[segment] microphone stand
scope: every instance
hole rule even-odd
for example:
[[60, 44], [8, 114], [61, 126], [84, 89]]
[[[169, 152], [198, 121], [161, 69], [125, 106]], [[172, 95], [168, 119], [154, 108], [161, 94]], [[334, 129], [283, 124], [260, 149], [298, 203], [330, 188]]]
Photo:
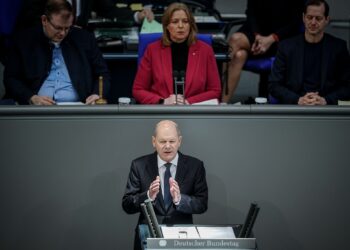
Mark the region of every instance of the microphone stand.
[[185, 99], [184, 87], [185, 83], [185, 71], [181, 71], [179, 72], [175, 70], [173, 71], [174, 83], [174, 90], [176, 98], [176, 106], [178, 103], [178, 94], [182, 94], [184, 99]]
[[176, 105], [178, 104], [177, 95], [177, 81], [179, 73], [177, 70], [174, 70], [173, 73], [174, 83], [174, 87], [175, 99]]

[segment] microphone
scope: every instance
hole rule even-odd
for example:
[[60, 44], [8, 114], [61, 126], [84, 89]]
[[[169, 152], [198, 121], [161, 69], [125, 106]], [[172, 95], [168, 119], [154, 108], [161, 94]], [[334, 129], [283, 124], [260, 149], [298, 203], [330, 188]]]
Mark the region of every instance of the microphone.
[[141, 210], [143, 214], [146, 219], [149, 230], [152, 238], [163, 238], [163, 234], [159, 225], [154, 209], [152, 204], [152, 200], [148, 199], [141, 204]]
[[185, 100], [185, 71], [181, 70], [181, 71], [174, 70], [173, 72], [174, 84], [174, 90], [176, 97], [176, 104], [177, 102], [177, 95], [183, 95], [183, 96]]

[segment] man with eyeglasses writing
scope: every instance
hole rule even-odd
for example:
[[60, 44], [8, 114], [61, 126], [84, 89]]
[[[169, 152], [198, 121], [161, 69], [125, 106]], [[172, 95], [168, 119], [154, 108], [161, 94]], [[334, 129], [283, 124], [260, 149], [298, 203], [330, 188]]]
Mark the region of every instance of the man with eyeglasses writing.
[[73, 10], [71, 4], [65, 0], [48, 0], [45, 9], [44, 15], [41, 16], [41, 25], [16, 34], [11, 45], [7, 62], [5, 66], [4, 81], [8, 97], [11, 97], [20, 104], [49, 105], [53, 105], [60, 102], [82, 102], [88, 104], [94, 104], [98, 97], [98, 79], [101, 75], [104, 80], [104, 95], [105, 97], [109, 87], [109, 73], [105, 62], [95, 40], [92, 34], [82, 29], [72, 26], [74, 18], [72, 14]]
[[350, 58], [345, 41], [325, 33], [325, 29], [329, 21], [329, 6], [327, 2], [323, 0], [308, 0], [305, 5], [303, 16], [305, 28], [304, 34], [285, 40], [280, 43], [269, 81], [269, 89], [272, 96], [278, 99], [280, 103], [287, 104], [310, 105], [322, 105], [337, 104], [339, 100], [350, 100]]

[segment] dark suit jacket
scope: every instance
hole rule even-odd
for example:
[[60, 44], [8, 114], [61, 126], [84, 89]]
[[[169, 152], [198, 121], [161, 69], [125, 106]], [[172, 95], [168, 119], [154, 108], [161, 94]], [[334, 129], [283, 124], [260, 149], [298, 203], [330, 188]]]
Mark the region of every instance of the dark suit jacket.
[[[192, 214], [198, 214], [203, 213], [207, 210], [208, 194], [208, 190], [203, 162], [195, 158], [179, 153], [179, 157], [175, 180], [178, 182], [181, 193], [181, 200], [179, 206], [172, 205], [166, 210], [164, 206], [163, 196], [161, 190], [158, 194], [154, 202], [154, 208], [159, 224], [193, 224]], [[132, 161], [131, 167], [124, 196], [123, 195], [122, 204], [123, 208], [127, 213], [132, 214], [142, 212], [140, 206], [147, 198], [147, 192], [152, 181], [154, 181], [158, 175], [157, 154], [155, 151], [155, 153], [138, 158]], [[147, 223], [142, 213], [140, 213], [138, 224]]]
[[[174, 81], [172, 75], [172, 55], [170, 46], [163, 46], [160, 40], [149, 45], [146, 50], [138, 69], [133, 86], [133, 95], [137, 102], [144, 104], [157, 104], [160, 99], [168, 98], [170, 94], [174, 94]], [[185, 97], [189, 103], [194, 103], [212, 99], [219, 99], [221, 94], [221, 85], [215, 57], [212, 48], [207, 44], [199, 40], [189, 48], [188, 62], [185, 79]]]
[[[275, 60], [269, 80], [269, 90], [271, 95], [279, 100], [279, 102], [287, 104], [297, 104], [299, 98], [305, 94], [303, 81], [304, 47], [304, 35], [300, 35], [281, 42]], [[321, 87], [319, 94], [326, 99], [328, 104], [337, 104], [337, 100], [350, 99], [350, 60], [349, 53], [346, 46], [346, 42], [338, 38], [325, 34], [322, 48], [321, 77]]]
[[281, 40], [294, 35], [300, 33], [300, 29], [302, 22], [302, 13], [305, 0], [286, 0], [282, 1], [278, 0], [248, 0], [246, 12], [247, 18], [245, 25], [252, 33], [258, 33], [262, 35], [269, 35], [273, 33], [277, 34]]
[[20, 10], [16, 19], [16, 24], [13, 31], [17, 32], [37, 25], [41, 24], [41, 17], [44, 13], [45, 7], [47, 0], [21, 0], [21, 6]]
[[[52, 60], [52, 45], [44, 34], [42, 25], [19, 32], [14, 38], [5, 67], [4, 77], [4, 81], [8, 97], [13, 98], [21, 104], [28, 104], [29, 98], [37, 93], [50, 72]], [[98, 94], [98, 77], [103, 75], [104, 83], [104, 96], [108, 93], [110, 82], [109, 73], [106, 64], [98, 47], [95, 39], [92, 34], [82, 29], [73, 27], [68, 34], [65, 39], [61, 42], [62, 52], [73, 86], [77, 91], [80, 99], [83, 103], [87, 97], [92, 94]]]

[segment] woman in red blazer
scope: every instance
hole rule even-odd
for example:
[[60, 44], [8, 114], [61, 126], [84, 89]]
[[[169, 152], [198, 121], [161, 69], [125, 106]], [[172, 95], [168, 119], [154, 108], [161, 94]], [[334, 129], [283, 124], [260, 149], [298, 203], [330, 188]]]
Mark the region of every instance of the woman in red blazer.
[[[221, 85], [217, 65], [212, 47], [205, 43], [196, 39], [197, 29], [194, 18], [187, 6], [181, 3], [172, 3], [166, 10], [163, 16], [162, 23], [164, 32], [161, 40], [152, 43], [147, 48], [139, 66], [133, 85], [133, 95], [137, 102], [143, 104], [164, 104], [168, 105], [179, 104], [190, 104], [204, 101], [212, 99], [219, 99], [221, 94]], [[175, 97], [174, 90], [173, 70], [179, 71], [185, 71], [185, 86], [184, 95], [179, 94]]]

